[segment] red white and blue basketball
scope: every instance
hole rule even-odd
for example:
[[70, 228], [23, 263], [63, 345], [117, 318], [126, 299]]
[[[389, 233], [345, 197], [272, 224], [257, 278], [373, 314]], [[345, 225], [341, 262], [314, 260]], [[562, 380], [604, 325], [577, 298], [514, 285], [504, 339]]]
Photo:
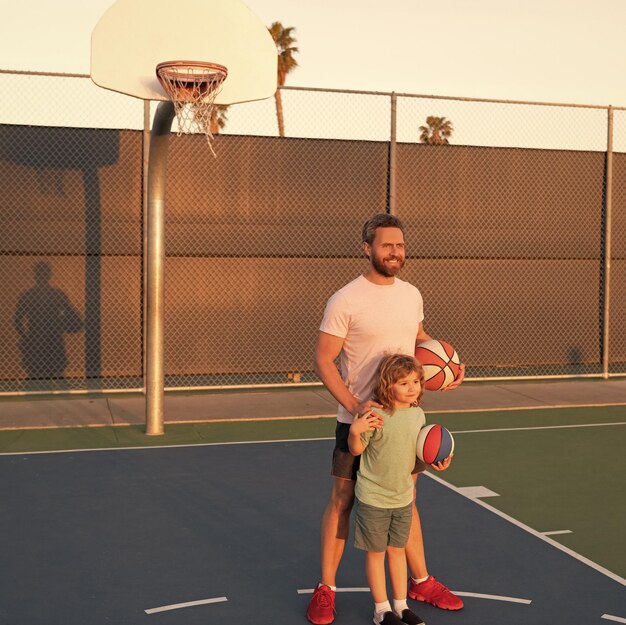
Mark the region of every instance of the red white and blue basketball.
[[436, 464], [444, 460], [452, 454], [454, 450], [454, 440], [449, 430], [443, 426], [438, 424], [431, 424], [423, 427], [418, 434], [416, 450], [418, 458], [428, 465]]
[[423, 366], [425, 379], [425, 388], [428, 390], [439, 390], [444, 388], [450, 384], [457, 376], [460, 368], [460, 359], [455, 349], [447, 342], [440, 340], [431, 339], [421, 343], [416, 347], [415, 354], [416, 360]]

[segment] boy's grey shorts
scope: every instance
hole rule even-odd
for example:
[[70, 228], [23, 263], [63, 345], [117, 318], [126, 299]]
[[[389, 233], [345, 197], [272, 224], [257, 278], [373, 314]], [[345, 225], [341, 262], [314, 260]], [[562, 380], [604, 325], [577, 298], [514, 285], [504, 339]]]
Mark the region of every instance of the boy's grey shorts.
[[408, 541], [411, 524], [412, 512], [412, 504], [399, 508], [379, 508], [365, 504], [357, 499], [355, 506], [355, 547], [370, 552], [385, 552], [388, 546], [404, 548]]

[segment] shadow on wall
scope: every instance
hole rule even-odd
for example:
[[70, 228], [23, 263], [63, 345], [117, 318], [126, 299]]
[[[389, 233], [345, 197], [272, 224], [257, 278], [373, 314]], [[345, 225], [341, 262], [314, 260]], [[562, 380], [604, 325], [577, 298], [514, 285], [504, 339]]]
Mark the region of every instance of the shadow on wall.
[[83, 330], [83, 322], [79, 312], [71, 303], [68, 297], [62, 290], [51, 285], [52, 272], [48, 263], [40, 262], [33, 266], [35, 285], [19, 297], [14, 318], [14, 324], [19, 337], [19, 347], [22, 359], [22, 364], [27, 373], [28, 378], [26, 387], [47, 385], [51, 388], [62, 389], [68, 387], [63, 375], [68, 363], [64, 339], [65, 333], [76, 333]]
[[[120, 132], [119, 130], [0, 125], [0, 159], [36, 170], [39, 178], [52, 172], [76, 170], [81, 172], [84, 195], [84, 225], [84, 242], [78, 253], [84, 256], [85, 268], [85, 316], [80, 328], [85, 330], [85, 376], [88, 385], [99, 386], [102, 373], [101, 332], [102, 215], [99, 168], [114, 164], [119, 160], [120, 144]], [[61, 310], [65, 305], [71, 306], [66, 296], [49, 284], [51, 270], [39, 264], [35, 267], [36, 286], [23, 295], [14, 320], [25, 325], [19, 331], [24, 365], [30, 376], [41, 377], [41, 367], [46, 360], [45, 378], [62, 374], [68, 363], [63, 344], [63, 332], [76, 331], [61, 328]], [[58, 254], [58, 250], [34, 249], [27, 252], [39, 256]], [[41, 317], [46, 309], [54, 316], [46, 331]], [[40, 364], [36, 365], [34, 355], [35, 349], [45, 349], [45, 357], [39, 357]], [[29, 334], [29, 316], [33, 318], [33, 335]], [[77, 254], [76, 250], [61, 250], [61, 254]]]

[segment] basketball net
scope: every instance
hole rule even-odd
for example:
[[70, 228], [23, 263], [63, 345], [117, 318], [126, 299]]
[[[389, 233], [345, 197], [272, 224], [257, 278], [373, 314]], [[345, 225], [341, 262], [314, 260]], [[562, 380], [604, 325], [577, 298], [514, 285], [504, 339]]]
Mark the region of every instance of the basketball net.
[[221, 90], [222, 85], [228, 74], [227, 68], [219, 64], [190, 61], [171, 61], [160, 63], [156, 69], [157, 76], [164, 90], [174, 104], [178, 125], [178, 134], [201, 132], [205, 135], [212, 154], [216, 157], [212, 144], [214, 138], [211, 130], [211, 126], [217, 113], [215, 99]]

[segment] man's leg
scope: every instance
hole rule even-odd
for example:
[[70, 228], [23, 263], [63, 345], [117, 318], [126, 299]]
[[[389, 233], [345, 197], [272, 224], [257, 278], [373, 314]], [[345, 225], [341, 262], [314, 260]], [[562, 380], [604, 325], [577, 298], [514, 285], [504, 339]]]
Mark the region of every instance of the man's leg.
[[349, 534], [350, 516], [354, 501], [354, 494], [355, 482], [347, 479], [333, 478], [333, 485], [330, 499], [324, 512], [321, 525], [321, 566], [322, 572], [321, 583], [330, 586], [336, 586], [336, 575]]
[[315, 590], [307, 609], [307, 619], [317, 625], [327, 625], [333, 622], [335, 609], [334, 602], [336, 579], [337, 572], [349, 533], [350, 515], [354, 500], [354, 493], [355, 481], [348, 479], [343, 479], [334, 477], [330, 499], [323, 514], [321, 525], [321, 582]]
[[[413, 504], [411, 529], [406, 549], [407, 562], [411, 575], [409, 582], [408, 596], [413, 599], [424, 601], [443, 609], [456, 610], [464, 607], [462, 600], [455, 595], [446, 587], [428, 574], [426, 563], [421, 523], [417, 507]], [[415, 502], [417, 480], [419, 473], [413, 476], [415, 485], [414, 494], [414, 504]]]
[[425, 553], [420, 519], [418, 511], [415, 503], [417, 479], [419, 474], [413, 474], [414, 484], [414, 489], [413, 498], [414, 504], [412, 507], [412, 519], [410, 532], [408, 542], [406, 546], [406, 552], [407, 564], [412, 577], [416, 579], [420, 579], [428, 576], [425, 558]]

